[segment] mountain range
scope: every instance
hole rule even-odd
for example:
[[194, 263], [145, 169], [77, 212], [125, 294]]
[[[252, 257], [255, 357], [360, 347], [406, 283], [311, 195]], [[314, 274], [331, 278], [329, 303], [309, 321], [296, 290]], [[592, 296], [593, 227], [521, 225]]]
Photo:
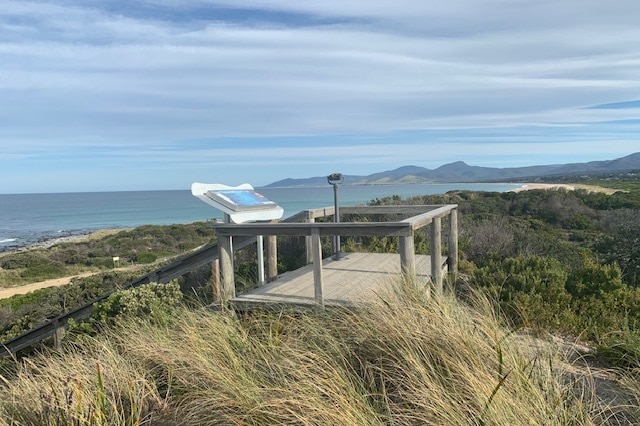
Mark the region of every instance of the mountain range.
[[[414, 183], [491, 182], [522, 181], [545, 177], [587, 174], [596, 174], [640, 170], [640, 152], [612, 160], [550, 165], [504, 168], [496, 168], [467, 165], [463, 160], [443, 165], [433, 170], [422, 167], [410, 165], [388, 171], [380, 172], [365, 176], [355, 175], [344, 175], [344, 184], [349, 185], [404, 184]], [[327, 176], [297, 179], [289, 178], [266, 185], [270, 187], [318, 186], [327, 184]]]

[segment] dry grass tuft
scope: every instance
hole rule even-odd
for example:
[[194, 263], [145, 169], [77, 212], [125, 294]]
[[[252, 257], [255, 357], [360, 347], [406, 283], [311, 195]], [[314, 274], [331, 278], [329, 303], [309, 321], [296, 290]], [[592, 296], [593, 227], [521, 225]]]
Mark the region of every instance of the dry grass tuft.
[[[57, 355], [44, 356], [21, 362], [16, 378], [6, 378], [0, 389], [0, 425], [53, 424], [59, 425], [218, 424], [243, 425], [274, 424], [333, 425], [424, 424], [529, 425], [534, 424], [589, 425], [616, 418], [615, 409], [597, 400], [593, 379], [567, 374], [561, 354], [547, 346], [539, 350], [503, 328], [488, 302], [478, 296], [470, 308], [447, 296], [433, 298], [407, 287], [374, 304], [352, 311], [257, 313], [239, 318], [232, 313], [182, 312], [166, 326], [129, 322], [101, 339], [84, 342]], [[637, 410], [637, 406], [627, 406], [628, 411]]]

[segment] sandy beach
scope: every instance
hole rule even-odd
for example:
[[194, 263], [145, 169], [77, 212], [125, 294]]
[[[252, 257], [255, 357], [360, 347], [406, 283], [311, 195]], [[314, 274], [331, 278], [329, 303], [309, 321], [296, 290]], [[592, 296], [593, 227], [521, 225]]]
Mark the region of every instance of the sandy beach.
[[557, 189], [575, 190], [576, 189], [574, 185], [564, 184], [558, 184], [536, 183], [525, 183], [522, 187], [517, 189], [513, 190], [513, 192], [520, 192], [528, 190], [537, 190], [541, 189], [548, 190], [559, 190]]
[[523, 183], [522, 187], [517, 189], [513, 190], [513, 192], [518, 192], [530, 190], [557, 190], [562, 189], [571, 191], [579, 189], [585, 190], [589, 192], [598, 192], [605, 193], [609, 195], [619, 191], [619, 190], [592, 185], [578, 184], [569, 184], [547, 183]]

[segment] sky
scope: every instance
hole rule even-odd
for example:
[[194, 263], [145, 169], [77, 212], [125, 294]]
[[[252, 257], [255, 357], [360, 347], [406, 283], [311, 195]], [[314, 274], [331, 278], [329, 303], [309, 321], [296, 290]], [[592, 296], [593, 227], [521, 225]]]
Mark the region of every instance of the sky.
[[510, 167], [615, 159], [640, 150], [640, 0], [197, 0], [86, 0], [24, 1], [0, 0], [0, 193], [19, 193], [189, 189], [192, 182], [265, 185], [281, 179], [321, 176], [336, 172], [365, 175], [409, 165], [433, 168], [459, 160], [475, 166]]

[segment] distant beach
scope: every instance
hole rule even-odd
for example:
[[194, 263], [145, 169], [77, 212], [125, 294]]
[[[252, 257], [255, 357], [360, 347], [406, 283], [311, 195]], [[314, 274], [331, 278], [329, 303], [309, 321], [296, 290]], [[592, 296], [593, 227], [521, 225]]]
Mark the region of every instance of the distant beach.
[[591, 192], [600, 192], [608, 194], [613, 194], [619, 190], [592, 185], [578, 184], [567, 184], [545, 183], [524, 183], [521, 187], [513, 190], [515, 192], [530, 190], [554, 190], [563, 189], [571, 191], [581, 189]]
[[524, 183], [521, 187], [513, 190], [513, 192], [519, 192], [529, 190], [535, 190], [542, 189], [546, 190], [551, 189], [558, 189], [575, 190], [575, 185], [563, 184], [541, 183]]

